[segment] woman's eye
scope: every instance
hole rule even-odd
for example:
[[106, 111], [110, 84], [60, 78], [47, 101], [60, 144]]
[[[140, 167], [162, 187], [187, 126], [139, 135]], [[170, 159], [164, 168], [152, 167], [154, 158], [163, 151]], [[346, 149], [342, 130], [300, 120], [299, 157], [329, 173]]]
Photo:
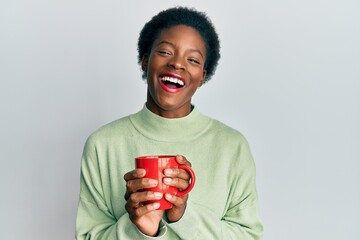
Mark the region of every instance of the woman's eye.
[[189, 59], [189, 61], [197, 64], [201, 64], [199, 63], [201, 62], [195, 59]]
[[163, 50], [159, 50], [158, 52], [163, 55], [171, 55], [171, 52]]

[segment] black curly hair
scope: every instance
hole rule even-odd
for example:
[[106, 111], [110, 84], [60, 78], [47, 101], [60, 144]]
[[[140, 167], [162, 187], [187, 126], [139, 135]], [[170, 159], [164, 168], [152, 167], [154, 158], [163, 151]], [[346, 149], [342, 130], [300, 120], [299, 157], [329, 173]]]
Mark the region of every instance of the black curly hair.
[[[192, 8], [182, 7], [174, 7], [161, 11], [148, 22], [144, 26], [140, 33], [138, 40], [138, 62], [141, 66], [142, 60], [144, 55], [150, 55], [151, 49], [153, 43], [162, 31], [171, 27], [178, 25], [185, 25], [196, 29], [200, 34], [205, 42], [206, 52], [206, 59], [204, 67], [207, 73], [204, 82], [208, 82], [215, 72], [216, 67], [220, 58], [220, 45], [218, 35], [211, 21], [204, 12], [200, 12]], [[145, 80], [146, 76], [144, 71], [143, 77]]]

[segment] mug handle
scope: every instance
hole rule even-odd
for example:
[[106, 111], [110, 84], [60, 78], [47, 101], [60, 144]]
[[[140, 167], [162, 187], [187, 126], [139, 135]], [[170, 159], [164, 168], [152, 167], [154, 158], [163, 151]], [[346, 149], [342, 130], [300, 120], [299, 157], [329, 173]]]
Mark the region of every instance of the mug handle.
[[191, 168], [186, 165], [182, 165], [184, 164], [180, 165], [179, 164], [178, 168], [186, 170], [190, 175], [191, 177], [191, 182], [189, 186], [189, 187], [182, 191], [177, 191], [177, 196], [182, 196], [190, 192], [193, 188], [196, 180], [194, 171], [191, 169], [193, 168]]

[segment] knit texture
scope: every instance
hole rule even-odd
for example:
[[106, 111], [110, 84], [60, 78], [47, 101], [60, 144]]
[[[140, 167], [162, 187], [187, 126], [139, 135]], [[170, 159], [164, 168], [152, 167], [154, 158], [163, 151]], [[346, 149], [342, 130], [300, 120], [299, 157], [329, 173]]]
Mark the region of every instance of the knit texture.
[[195, 106], [190, 114], [183, 118], [171, 119], [163, 118], [154, 114], [144, 106], [142, 110], [135, 114], [117, 120], [102, 127], [89, 136], [85, 144], [81, 166], [80, 199], [78, 209], [76, 232], [77, 239], [153, 239], [141, 233], [131, 221], [124, 207], [125, 203], [124, 196], [126, 190], [123, 178], [125, 173], [135, 168], [134, 157], [148, 155], [179, 154], [183, 155], [192, 163], [192, 167], [196, 175], [196, 183], [194, 189], [190, 192], [185, 214], [177, 223], [168, 223], [162, 220], [160, 234], [155, 239], [236, 239], [260, 239], [263, 229], [258, 213], [257, 198], [255, 179], [255, 166], [246, 140], [242, 134], [216, 120], [207, 117], [200, 113]]

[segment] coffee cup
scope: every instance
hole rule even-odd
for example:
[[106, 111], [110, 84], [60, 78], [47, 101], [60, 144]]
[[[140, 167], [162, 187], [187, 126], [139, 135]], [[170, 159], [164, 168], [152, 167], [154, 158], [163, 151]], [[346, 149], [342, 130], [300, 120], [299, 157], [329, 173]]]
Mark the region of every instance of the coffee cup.
[[[136, 168], [145, 169], [146, 173], [144, 177], [154, 179], [158, 181], [158, 185], [156, 187], [144, 189], [145, 190], [163, 193], [163, 197], [159, 200], [151, 200], [144, 203], [160, 203], [159, 211], [160, 210], [168, 209], [172, 208], [172, 204], [165, 199], [165, 194], [168, 193], [172, 195], [179, 196], [184, 195], [188, 193], [193, 189], [195, 182], [195, 174], [193, 170], [188, 166], [183, 164], [179, 164], [176, 160], [176, 155], [161, 155], [157, 156], [144, 156], [136, 157], [135, 160]], [[165, 169], [170, 169], [172, 168], [177, 168], [186, 170], [190, 174], [191, 179], [189, 187], [182, 191], [179, 190], [175, 187], [167, 185], [163, 183], [163, 178], [165, 177], [164, 172]]]

